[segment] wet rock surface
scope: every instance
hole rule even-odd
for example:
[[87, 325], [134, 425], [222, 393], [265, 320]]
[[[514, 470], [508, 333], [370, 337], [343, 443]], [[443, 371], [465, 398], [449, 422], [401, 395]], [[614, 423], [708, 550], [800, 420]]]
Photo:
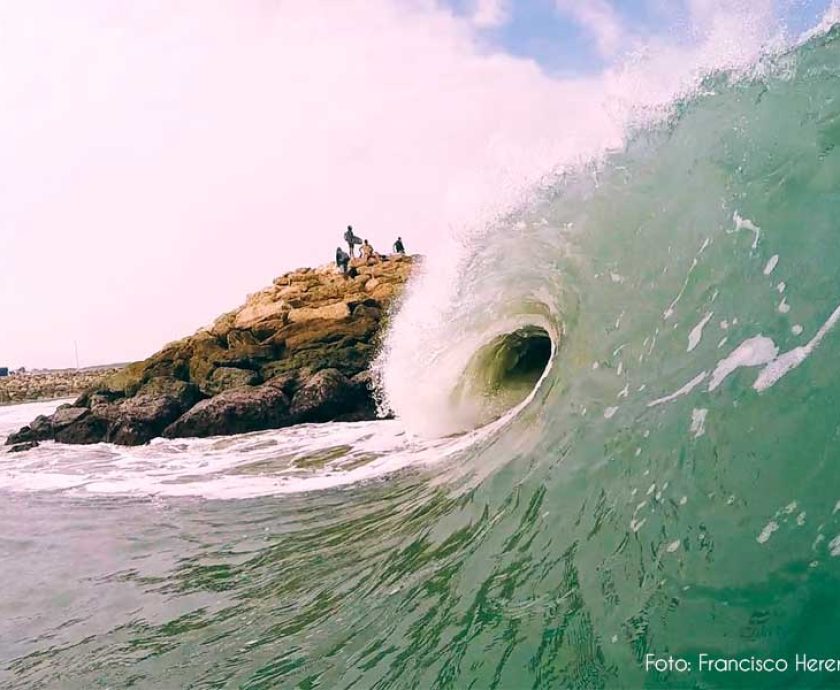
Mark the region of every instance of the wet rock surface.
[[8, 450], [9, 453], [15, 453], [30, 450], [34, 448], [39, 446], [39, 441], [29, 441], [12, 445]]
[[344, 415], [350, 414], [364, 406], [366, 396], [361, 387], [353, 385], [350, 380], [337, 369], [333, 368], [319, 371], [306, 381], [295, 393], [290, 410], [292, 417], [299, 422], [321, 422], [339, 419]]
[[202, 437], [226, 434], [242, 433], [285, 426], [292, 422], [289, 413], [289, 401], [282, 389], [275, 386], [264, 385], [260, 386], [245, 386], [225, 391], [214, 397], [201, 401], [163, 430], [163, 435], [169, 438]]

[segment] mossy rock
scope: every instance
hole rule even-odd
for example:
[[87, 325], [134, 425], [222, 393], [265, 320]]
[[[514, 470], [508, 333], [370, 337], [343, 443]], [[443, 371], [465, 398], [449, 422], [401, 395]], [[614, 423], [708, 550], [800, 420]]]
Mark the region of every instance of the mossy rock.
[[134, 393], [142, 384], [146, 369], [146, 362], [138, 362], [129, 365], [107, 377], [96, 386], [96, 391], [129, 395]]
[[261, 377], [258, 372], [248, 369], [243, 369], [231, 367], [219, 367], [214, 370], [205, 382], [201, 389], [206, 395], [212, 396], [234, 388], [257, 385], [261, 382]]

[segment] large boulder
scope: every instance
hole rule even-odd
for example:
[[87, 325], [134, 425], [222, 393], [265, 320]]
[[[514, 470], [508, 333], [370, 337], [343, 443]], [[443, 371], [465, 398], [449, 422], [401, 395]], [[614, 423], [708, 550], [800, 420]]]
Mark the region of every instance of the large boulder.
[[78, 444], [91, 444], [103, 441], [108, 431], [109, 425], [108, 421], [88, 410], [86, 414], [80, 416], [72, 422], [54, 430], [53, 435], [54, 440], [61, 443]]
[[228, 390], [197, 404], [165, 429], [162, 435], [168, 438], [199, 437], [234, 434], [280, 427], [289, 424], [289, 400], [279, 385], [264, 384], [256, 387], [245, 387]]
[[234, 388], [257, 385], [260, 381], [260, 375], [255, 371], [248, 369], [243, 369], [232, 367], [219, 367], [213, 371], [203, 385], [201, 390], [208, 395], [212, 396]]
[[49, 437], [61, 442], [86, 444], [100, 441], [107, 425], [104, 421], [92, 415], [90, 409], [74, 406], [59, 408], [49, 419], [51, 427], [51, 433]]
[[123, 400], [110, 406], [99, 409], [95, 415], [108, 421], [108, 428], [104, 440], [121, 445], [140, 445], [160, 435], [166, 427], [180, 416], [186, 408], [174, 396], [145, 394]]
[[354, 389], [354, 394], [359, 401], [352, 412], [346, 413], [340, 417], [340, 421], [363, 421], [375, 419], [379, 417], [378, 407], [376, 398], [375, 375], [368, 369], [350, 378], [350, 382]]
[[74, 423], [91, 411], [85, 407], [69, 406], [63, 406], [58, 408], [51, 418], [42, 418], [52, 425], [53, 430], [66, 427]]
[[366, 403], [365, 394], [337, 369], [326, 369], [320, 371], [307, 380], [295, 393], [290, 410], [292, 417], [298, 422], [318, 422], [333, 421], [353, 412]]
[[[33, 432], [39, 439], [44, 440], [49, 438], [53, 429], [53, 424], [52, 417], [43, 415], [39, 415], [30, 425]], [[72, 414], [67, 417], [60, 415], [59, 418], [59, 424], [64, 424], [72, 422], [74, 418]]]
[[200, 400], [203, 396], [197, 385], [174, 378], [165, 376], [159, 376], [148, 379], [139, 389], [137, 395], [156, 396], [165, 396], [173, 399], [185, 409], [190, 407]]

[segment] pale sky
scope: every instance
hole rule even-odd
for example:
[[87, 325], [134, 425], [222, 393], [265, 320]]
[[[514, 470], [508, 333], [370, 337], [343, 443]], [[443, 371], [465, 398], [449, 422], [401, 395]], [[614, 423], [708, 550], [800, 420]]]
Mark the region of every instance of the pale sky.
[[[476, 231], [542, 173], [620, 143], [624, 125], [613, 104], [633, 76], [624, 61], [645, 46], [691, 54], [685, 74], [706, 62], [709, 32], [730, 33], [722, 48], [736, 54], [781, 29], [797, 32], [816, 23], [828, 2], [704, 0], [451, 0], [147, 0], [139, 4], [109, 0], [0, 0], [0, 309], [0, 366], [72, 367], [76, 340], [82, 366], [144, 358], [168, 341], [195, 331], [289, 268], [330, 262], [347, 223], [383, 251], [401, 234], [410, 252], [448, 253], [465, 233]], [[644, 73], [671, 72], [671, 60], [662, 60]], [[666, 92], [651, 88], [650, 104]], [[735, 16], [750, 18], [744, 27], [733, 24]]]

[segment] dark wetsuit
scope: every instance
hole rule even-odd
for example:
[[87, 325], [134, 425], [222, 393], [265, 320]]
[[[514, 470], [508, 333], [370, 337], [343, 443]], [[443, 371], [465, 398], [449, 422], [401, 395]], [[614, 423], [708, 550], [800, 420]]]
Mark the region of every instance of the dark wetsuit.
[[350, 260], [350, 256], [345, 252], [339, 248], [338, 248], [336, 252], [336, 259], [335, 257], [336, 264], [342, 271], [343, 273], [347, 274], [348, 265]]
[[363, 243], [361, 239], [353, 233], [352, 229], [348, 228], [344, 235], [344, 238], [348, 245], [350, 258], [354, 256], [354, 249], [355, 245]]

